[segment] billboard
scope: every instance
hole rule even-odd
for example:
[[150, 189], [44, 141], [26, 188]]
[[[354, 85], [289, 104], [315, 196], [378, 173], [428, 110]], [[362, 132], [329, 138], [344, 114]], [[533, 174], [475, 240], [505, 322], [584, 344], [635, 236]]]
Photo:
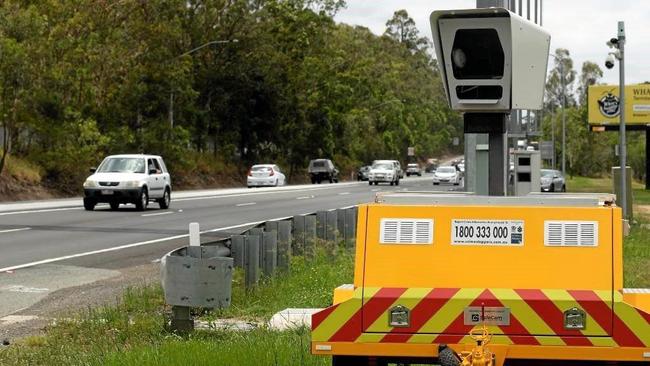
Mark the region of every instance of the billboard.
[[[619, 87], [612, 85], [594, 85], [588, 87], [588, 120], [590, 125], [618, 125], [620, 112], [619, 99]], [[626, 101], [625, 114], [626, 124], [635, 125], [633, 124], [643, 125], [650, 124], [650, 84], [637, 84], [635, 85], [626, 85], [625, 94]]]

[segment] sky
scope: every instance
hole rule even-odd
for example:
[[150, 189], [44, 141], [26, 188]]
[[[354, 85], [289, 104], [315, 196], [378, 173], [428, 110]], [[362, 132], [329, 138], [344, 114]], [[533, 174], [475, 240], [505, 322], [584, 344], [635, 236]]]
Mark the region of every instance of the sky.
[[[617, 21], [624, 21], [626, 30], [625, 61], [625, 72], [626, 84], [638, 83], [650, 81], [650, 29], [647, 25], [650, 21], [650, 0], [543, 0], [543, 26], [551, 35], [551, 52], [557, 48], [567, 48], [574, 62], [574, 69], [579, 73], [583, 61], [591, 61], [597, 63], [603, 71], [603, 83], [618, 84], [619, 78], [618, 65], [610, 70], [603, 65], [610, 49], [606, 45], [607, 40], [617, 36]], [[392, 17], [394, 10], [405, 9], [414, 20], [421, 34], [431, 39], [431, 32], [428, 20], [430, 14], [433, 10], [476, 8], [476, 0], [347, 0], [347, 8], [340, 11], [335, 18], [337, 22], [365, 26], [376, 34], [383, 34], [386, 21]], [[532, 8], [535, 0], [523, 0], [525, 17], [526, 3], [530, 1]], [[553, 65], [553, 58], [549, 62], [549, 70]], [[531, 19], [534, 12], [531, 8]]]

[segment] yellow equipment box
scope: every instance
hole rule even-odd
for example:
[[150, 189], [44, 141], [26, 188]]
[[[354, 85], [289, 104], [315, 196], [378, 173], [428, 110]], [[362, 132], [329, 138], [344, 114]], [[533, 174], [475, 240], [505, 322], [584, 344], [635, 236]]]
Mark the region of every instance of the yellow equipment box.
[[608, 364], [650, 364], [650, 291], [643, 289], [623, 289], [622, 230], [621, 208], [615, 206], [611, 195], [534, 195], [523, 197], [486, 197], [462, 194], [395, 193], [377, 197], [378, 202], [359, 206], [354, 283], [336, 288], [334, 295], [334, 304], [312, 316], [312, 354], [333, 355], [334, 366], [438, 363], [439, 349], [448, 348], [458, 353], [471, 350], [476, 344], [469, 334], [477, 325], [487, 324], [491, 335], [489, 349], [494, 356], [493, 365], [567, 365], [579, 361], [616, 361]]

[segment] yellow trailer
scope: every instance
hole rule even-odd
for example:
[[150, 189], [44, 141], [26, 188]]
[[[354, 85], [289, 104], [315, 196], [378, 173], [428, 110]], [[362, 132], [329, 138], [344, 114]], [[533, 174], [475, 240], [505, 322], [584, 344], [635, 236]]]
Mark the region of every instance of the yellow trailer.
[[[463, 356], [467, 365], [546, 365], [597, 364], [650, 365], [650, 289], [623, 289], [622, 224], [621, 209], [614, 204], [612, 195], [566, 195], [514, 197], [484, 197], [462, 194], [395, 193], [377, 196], [377, 202], [359, 206], [354, 283], [335, 288], [333, 305], [312, 316], [312, 354], [333, 356], [334, 366], [405, 364], [459, 364], [457, 354]], [[467, 361], [468, 351], [478, 350], [476, 338], [493, 358], [483, 363]], [[483, 331], [480, 325], [487, 325], [489, 335], [471, 334]]]

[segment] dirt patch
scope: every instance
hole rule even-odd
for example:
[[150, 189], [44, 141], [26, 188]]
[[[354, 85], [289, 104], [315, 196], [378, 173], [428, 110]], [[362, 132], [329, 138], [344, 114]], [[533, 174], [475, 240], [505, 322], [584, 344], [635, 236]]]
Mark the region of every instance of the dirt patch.
[[638, 215], [644, 218], [650, 218], [650, 205], [634, 205], [633, 208], [634, 212]]
[[63, 197], [63, 195], [34, 182], [18, 179], [4, 172], [0, 176], [0, 202], [45, 199], [58, 198]]

